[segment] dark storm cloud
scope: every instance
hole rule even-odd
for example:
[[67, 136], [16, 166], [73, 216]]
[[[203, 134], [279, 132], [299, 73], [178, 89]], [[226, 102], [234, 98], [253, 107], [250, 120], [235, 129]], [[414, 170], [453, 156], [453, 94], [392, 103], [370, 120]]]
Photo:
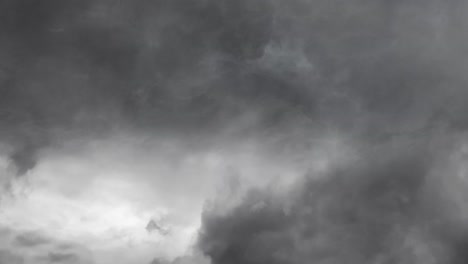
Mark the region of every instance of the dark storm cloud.
[[[451, 1], [283, 0], [72, 1], [9, 0], [0, 2], [0, 140], [8, 146], [5, 151], [19, 176], [25, 174], [39, 162], [43, 149], [77, 137], [102, 137], [122, 127], [185, 140], [195, 138], [198, 145], [255, 138], [273, 152], [291, 149], [300, 153], [331, 132], [344, 136], [362, 157], [359, 163], [333, 169], [317, 181], [307, 176], [286, 211], [271, 191], [259, 189], [249, 192], [242, 203], [224, 215], [206, 210], [198, 247], [216, 263], [302, 263], [306, 261], [366, 263], [422, 263], [432, 256], [434, 263], [466, 263], [466, 231], [461, 224], [430, 209], [426, 180], [434, 166], [431, 162], [462, 141], [459, 137], [467, 128], [466, 51], [468, 38], [463, 10], [468, 7], [464, 1]], [[423, 256], [410, 256], [416, 246], [425, 247]], [[436, 224], [426, 220], [424, 216], [440, 219]], [[254, 116], [254, 121], [243, 123], [244, 117]], [[49, 261], [66, 256], [50, 255]]]
[[[455, 10], [466, 7], [462, 1], [451, 1], [444, 3], [437, 1], [291, 1], [271, 1], [276, 6], [274, 33], [269, 43], [282, 44], [285, 50], [289, 41], [302, 47], [300, 54], [308, 59], [314, 67], [314, 74], [302, 81], [298, 74], [290, 75], [288, 71], [275, 72], [281, 64], [268, 68], [261, 59], [255, 68], [244, 67], [242, 82], [253, 84], [246, 101], [265, 91], [263, 103], [270, 117], [277, 109], [281, 114], [292, 108], [300, 109], [295, 114], [305, 114], [311, 122], [312, 130], [324, 128], [340, 131], [352, 140], [363, 156], [358, 165], [354, 164], [335, 169], [319, 179], [307, 177], [291, 200], [286, 198], [288, 207], [268, 189], [253, 190], [247, 193], [242, 203], [226, 213], [210, 209], [205, 210], [199, 244], [201, 250], [210, 257], [214, 264], [245, 263], [302, 263], [306, 262], [329, 263], [466, 263], [466, 227], [441, 208], [450, 207], [450, 201], [439, 201], [435, 197], [433, 177], [444, 177], [451, 182], [454, 171], [445, 171], [444, 175], [430, 176], [434, 167], [433, 160], [440, 160], [453, 136], [465, 131], [465, 79], [454, 69], [466, 64], [460, 48], [466, 41], [466, 35], [460, 28], [467, 24], [460, 15], [454, 15]], [[431, 209], [431, 203], [439, 203], [439, 207]], [[435, 147], [431, 145], [436, 141], [444, 141]], [[278, 52], [262, 56], [280, 56]], [[280, 125], [281, 117], [273, 122]], [[283, 103], [285, 108], [275, 108]], [[288, 63], [283, 57], [279, 62]]]
[[236, 116], [239, 109], [232, 109], [227, 103], [230, 94], [222, 92], [226, 80], [215, 83], [203, 79], [225, 79], [215, 73], [209, 61], [219, 53], [235, 64], [240, 60], [259, 57], [264, 46], [268, 40], [271, 12], [264, 13], [269, 4], [265, 1], [242, 2], [164, 1], [44, 1], [26, 0], [22, 1], [2, 1], [1, 22], [1, 89], [2, 139], [12, 145], [10, 157], [20, 175], [34, 167], [41, 149], [73, 135], [93, 134], [105, 132], [120, 123], [148, 129], [156, 127], [161, 133], [187, 128], [194, 130], [198, 127], [203, 131], [214, 126], [224, 118]]
[[[421, 39], [411, 36], [417, 29], [398, 28], [398, 20], [411, 20], [405, 10], [409, 4], [360, 1], [343, 2], [273, 1], [264, 0], [248, 1], [102, 1], [4, 1], [2, 11], [4, 44], [2, 48], [2, 113], [13, 113], [3, 125], [5, 132], [19, 142], [12, 160], [24, 171], [34, 166], [37, 150], [56, 141], [57, 133], [80, 134], [108, 131], [118, 123], [164, 132], [200, 134], [215, 133], [229, 124], [233, 124], [250, 110], [260, 112], [262, 117], [257, 126], [249, 129], [255, 131], [290, 125], [289, 120], [305, 117], [322, 126], [350, 126], [360, 134], [367, 129], [373, 135], [392, 131], [377, 119], [399, 124], [415, 115], [422, 123], [430, 113], [419, 114], [427, 97], [439, 96], [433, 89], [446, 81], [444, 73], [419, 58], [419, 51], [410, 46]], [[426, 12], [432, 5], [414, 2], [415, 11]], [[297, 66], [297, 56], [310, 64], [309, 68]], [[30, 133], [17, 133], [22, 125], [28, 123], [32, 126], [24, 129]], [[416, 21], [416, 26], [426, 26], [425, 21]], [[22, 153], [31, 153], [29, 158]]]
[[226, 213], [222, 208], [206, 210], [203, 216], [203, 227], [200, 232], [199, 247], [215, 263], [302, 263], [306, 262], [325, 263], [466, 263], [466, 227], [452, 219], [443, 208], [450, 206], [451, 201], [441, 201], [429, 188], [433, 187], [440, 188], [440, 182], [434, 183], [431, 178], [431, 165], [434, 157], [433, 153], [421, 149], [409, 151], [405, 148], [391, 154], [386, 147], [379, 150], [378, 155], [365, 155], [359, 163], [335, 169], [320, 178], [305, 178], [287, 199], [278, 196], [270, 189], [253, 189], [246, 194], [241, 204]]
[[427, 173], [425, 163], [420, 157], [409, 155], [385, 160], [370, 158], [371, 164], [364, 163], [354, 168], [343, 168], [319, 180], [306, 179], [302, 186], [298, 187], [292, 199], [292, 205], [286, 205], [272, 195], [270, 190], [253, 190], [247, 194], [243, 203], [228, 213], [219, 215], [215, 212], [206, 212], [203, 218], [204, 228], [201, 232], [200, 247], [212, 259], [213, 263], [302, 263], [306, 261], [321, 263], [335, 262], [362, 263], [371, 263], [388, 250], [392, 237], [399, 227], [406, 229], [416, 221], [418, 216], [418, 204], [423, 182]]
[[[436, 29], [430, 25], [433, 8], [450, 8], [435, 2], [388, 3], [384, 1], [353, 1], [345, 3], [338, 1], [295, 1], [291, 2], [262, 0], [250, 1], [118, 1], [26, 1], [5, 1], [3, 11], [5, 44], [3, 50], [7, 59], [3, 64], [2, 107], [18, 116], [12, 118], [18, 123], [32, 122], [47, 135], [51, 128], [76, 125], [77, 117], [93, 111], [106, 116], [114, 115], [137, 125], [146, 125], [175, 129], [185, 126], [194, 129], [199, 126], [221, 125], [227, 117], [236, 118], [247, 107], [266, 111], [266, 122], [277, 123], [285, 109], [299, 109], [308, 116], [331, 122], [350, 107], [348, 100], [360, 103], [366, 113], [370, 112], [392, 121], [403, 122], [403, 112], [420, 111], [418, 103], [413, 110], [409, 107], [416, 101], [428, 102], [426, 98], [438, 95], [436, 89], [447, 81], [446, 72], [427, 62], [426, 54], [414, 47], [421, 41], [428, 41], [427, 47], [436, 46], [431, 41]], [[289, 64], [288, 58], [279, 58], [274, 66], [270, 59], [280, 53], [292, 53], [294, 47], [314, 67], [315, 75], [300, 78], [302, 69]], [[270, 47], [279, 47], [271, 53], [264, 53]], [[411, 24], [416, 29], [404, 27], [405, 23]], [[87, 128], [96, 129], [91, 121]], [[276, 71], [283, 66], [284, 72]], [[416, 19], [411, 17], [418, 12]]]

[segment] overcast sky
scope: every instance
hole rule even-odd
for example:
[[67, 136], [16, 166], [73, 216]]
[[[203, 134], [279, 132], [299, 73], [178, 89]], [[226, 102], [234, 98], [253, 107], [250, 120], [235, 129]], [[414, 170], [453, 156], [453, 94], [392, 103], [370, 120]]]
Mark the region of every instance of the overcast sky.
[[67, 264], [295, 264], [309, 263], [392, 264], [464, 264], [468, 262], [468, 76], [468, 1], [462, 0], [207, 0], [1, 0], [0, 13], [0, 264], [60, 263]]

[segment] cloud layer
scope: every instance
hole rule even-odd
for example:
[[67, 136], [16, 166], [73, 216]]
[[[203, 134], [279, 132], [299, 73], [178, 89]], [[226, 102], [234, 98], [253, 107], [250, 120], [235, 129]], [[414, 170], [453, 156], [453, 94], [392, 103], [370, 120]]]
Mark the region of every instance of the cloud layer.
[[[5, 0], [0, 3], [0, 167], [2, 190], [0, 221], [3, 228], [0, 262], [17, 263], [167, 263], [301, 263], [313, 261], [319, 263], [466, 263], [466, 168], [467, 89], [465, 48], [468, 41], [465, 1], [270, 0], [74, 1]], [[152, 237], [144, 230], [150, 220], [159, 221], [173, 231], [166, 237]]]

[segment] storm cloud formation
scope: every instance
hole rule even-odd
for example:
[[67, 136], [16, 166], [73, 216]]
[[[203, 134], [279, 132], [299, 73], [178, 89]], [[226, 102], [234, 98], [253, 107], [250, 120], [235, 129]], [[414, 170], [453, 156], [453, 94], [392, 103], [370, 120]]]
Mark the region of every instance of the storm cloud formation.
[[[198, 219], [200, 227], [191, 247], [195, 253], [166, 257], [161, 245], [155, 246], [154, 263], [200, 263], [208, 261], [214, 264], [299, 263], [467, 263], [468, 241], [466, 179], [468, 81], [466, 77], [468, 37], [467, 2], [463, 0], [373, 0], [143, 0], [139, 1], [123, 0], [2, 0], [0, 4], [0, 166], [4, 193], [13, 191], [16, 182], [32, 180], [32, 189], [44, 204], [55, 204], [48, 213], [65, 218], [73, 212], [93, 204], [92, 190], [119, 192], [108, 197], [129, 197], [147, 209], [153, 201], [171, 212], [168, 226], [176, 232], [171, 243], [189, 243], [176, 231], [196, 225], [186, 219]], [[16, 235], [8, 233], [0, 250], [0, 262], [28, 261], [48, 263], [87, 263], [78, 252], [52, 246], [65, 237], [46, 239], [38, 234], [15, 231]], [[121, 230], [135, 223], [143, 230], [150, 219], [122, 219], [133, 210], [126, 207], [108, 214], [126, 225], [107, 229], [108, 218], [98, 213], [109, 201], [105, 200], [74, 223], [75, 228], [63, 231], [69, 241], [89, 241], [74, 233], [89, 234], [86, 223], [97, 223], [90, 230], [113, 238], [130, 236]], [[18, 208], [8, 215], [0, 213], [1, 225], [17, 225], [17, 218], [27, 218], [27, 213]], [[102, 257], [118, 247], [109, 242], [109, 247], [100, 251], [95, 263], [115, 263], [116, 259]], [[50, 192], [63, 192], [63, 202], [41, 191], [45, 185]], [[135, 254], [143, 254], [132, 246], [137, 236], [132, 234], [128, 244]], [[43, 233], [56, 231], [46, 224], [37, 227]], [[92, 255], [96, 243], [87, 243], [86, 254]], [[216, 192], [219, 181], [226, 181], [226, 190]], [[60, 213], [55, 210], [73, 205], [77, 207]], [[17, 250], [11, 244], [35, 253]], [[83, 206], [73, 203], [83, 198]], [[124, 264], [135, 261], [120, 259]]]

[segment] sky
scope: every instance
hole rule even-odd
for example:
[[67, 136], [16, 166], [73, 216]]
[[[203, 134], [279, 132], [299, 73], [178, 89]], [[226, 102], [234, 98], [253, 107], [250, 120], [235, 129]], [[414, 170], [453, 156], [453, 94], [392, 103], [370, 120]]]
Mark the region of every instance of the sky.
[[468, 262], [468, 133], [468, 60], [467, 1], [459, 0], [127, 0], [1, 0], [0, 9], [0, 264], [60, 263], [65, 264], [329, 264], [336, 263], [363, 264], [463, 264]]

